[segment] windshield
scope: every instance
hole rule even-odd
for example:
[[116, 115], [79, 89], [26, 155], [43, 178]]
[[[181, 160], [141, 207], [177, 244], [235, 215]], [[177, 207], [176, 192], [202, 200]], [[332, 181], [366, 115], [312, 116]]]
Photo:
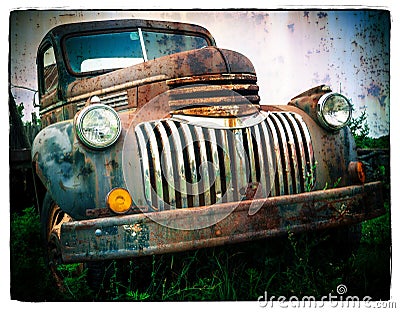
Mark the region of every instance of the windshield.
[[155, 32], [138, 30], [136, 31], [130, 31], [83, 35], [70, 37], [65, 40], [64, 45], [70, 69], [75, 73], [81, 73], [92, 72], [116, 69], [126, 67], [174, 53], [201, 48], [208, 45], [206, 39], [202, 37], [193, 35]]

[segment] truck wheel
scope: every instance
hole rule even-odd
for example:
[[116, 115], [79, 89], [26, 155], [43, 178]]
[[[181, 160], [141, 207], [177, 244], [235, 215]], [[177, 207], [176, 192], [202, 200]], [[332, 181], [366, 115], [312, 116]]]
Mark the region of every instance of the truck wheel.
[[43, 203], [41, 214], [41, 231], [43, 240], [45, 256], [45, 260], [49, 268], [57, 286], [62, 291], [64, 291], [64, 276], [62, 272], [59, 268], [59, 265], [63, 264], [61, 253], [61, 246], [60, 239], [61, 225], [66, 222], [72, 221], [72, 218], [61, 210], [59, 206], [54, 202], [49, 193], [46, 193]]
[[[61, 225], [66, 222], [69, 222], [73, 220], [71, 216], [61, 210], [48, 193], [47, 192], [44, 198], [41, 216], [42, 237], [44, 242], [45, 258], [46, 262], [49, 267], [52, 276], [57, 286], [61, 292], [65, 292], [64, 278], [68, 275], [71, 276], [71, 273], [63, 272], [59, 265], [63, 264], [61, 252], [61, 244], [60, 239]], [[88, 286], [97, 294], [110, 276], [109, 262], [92, 262], [83, 263], [76, 267], [76, 272], [72, 273], [72, 275], [80, 276], [85, 269], [87, 269], [87, 278]]]

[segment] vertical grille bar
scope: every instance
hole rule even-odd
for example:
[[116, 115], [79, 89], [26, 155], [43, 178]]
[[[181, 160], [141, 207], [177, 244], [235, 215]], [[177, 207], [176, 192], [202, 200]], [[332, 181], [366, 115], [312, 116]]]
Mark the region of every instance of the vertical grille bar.
[[287, 171], [290, 172], [290, 177], [288, 177], [288, 181], [290, 178], [292, 181], [292, 185], [293, 191], [289, 194], [295, 193], [299, 193], [301, 189], [299, 177], [297, 153], [296, 148], [295, 141], [292, 130], [289, 124], [287, 119], [288, 115], [286, 114], [279, 113], [275, 114], [282, 124], [287, 140], [288, 150], [289, 154], [288, 156]]
[[214, 129], [209, 128], [208, 131], [208, 139], [210, 143], [211, 157], [212, 162], [214, 169], [213, 168], [214, 176], [213, 174], [214, 181], [214, 185], [216, 202], [222, 201], [221, 200], [223, 193], [223, 192], [221, 184], [221, 178], [222, 180], [221, 173], [219, 155], [218, 150], [216, 134], [216, 130]]
[[197, 126], [194, 126], [193, 129], [196, 136], [196, 140], [198, 144], [198, 151], [199, 155], [200, 165], [198, 165], [198, 170], [200, 174], [200, 182], [201, 180], [200, 189], [200, 194], [204, 194], [204, 205], [211, 205], [210, 186], [207, 161], [207, 155], [204, 135], [201, 127]]
[[135, 131], [138, 142], [139, 150], [139, 155], [140, 155], [143, 172], [144, 191], [145, 197], [147, 201], [151, 202], [152, 196], [152, 190], [150, 172], [151, 172], [149, 160], [149, 155], [147, 152], [147, 147], [146, 149], [147, 142], [143, 132], [142, 127], [136, 127]]
[[[313, 167], [315, 163], [313, 151], [313, 148], [310, 135], [307, 126], [303, 120], [300, 116], [296, 114], [292, 114], [292, 116], [296, 121], [298, 125], [301, 132], [304, 143], [305, 148], [306, 168], [306, 174], [311, 174], [315, 175], [315, 171], [312, 170], [312, 166]], [[315, 176], [314, 178], [313, 176], [314, 180], [315, 182]]]
[[217, 143], [220, 148], [220, 153], [219, 155], [220, 159], [220, 163], [222, 160], [222, 165], [224, 169], [225, 179], [225, 191], [223, 195], [223, 202], [230, 202], [234, 201], [232, 189], [233, 188], [232, 184], [233, 174], [231, 170], [231, 164], [229, 156], [228, 137], [229, 132], [222, 130], [217, 130], [216, 133], [218, 134], [217, 139]]
[[248, 157], [249, 165], [249, 171], [250, 173], [248, 174], [251, 182], [257, 182], [257, 174], [256, 167], [260, 164], [256, 164], [252, 136], [252, 129], [250, 128], [245, 128], [244, 130], [248, 148], [246, 152]]
[[252, 128], [255, 140], [255, 145], [253, 145], [253, 148], [254, 154], [257, 153], [259, 157], [259, 166], [260, 176], [259, 181], [262, 187], [262, 197], [266, 197], [267, 196], [267, 192], [265, 186], [267, 186], [267, 182], [269, 178], [267, 176], [268, 171], [265, 166], [265, 161], [263, 157], [266, 153], [263, 151], [270, 148], [265, 147], [264, 142], [261, 137], [260, 130], [260, 125], [257, 125]]
[[306, 164], [307, 163], [305, 155], [305, 146], [303, 141], [303, 137], [297, 123], [291, 114], [286, 114], [287, 119], [290, 124], [291, 129], [295, 138], [294, 143], [296, 147], [297, 164], [298, 172], [296, 177], [297, 185], [297, 192], [305, 192], [304, 186], [307, 173]]
[[241, 194], [244, 194], [245, 189], [243, 190], [241, 189], [247, 187], [248, 181], [248, 174], [246, 170], [247, 155], [243, 143], [243, 134], [241, 129], [235, 129], [231, 131], [232, 135], [230, 139], [232, 140], [231, 144], [232, 150], [229, 155], [231, 159], [231, 169], [235, 178], [233, 180], [233, 191], [235, 200], [241, 200]]
[[159, 147], [161, 166], [162, 171], [161, 175], [164, 175], [163, 184], [163, 192], [168, 193], [168, 203], [171, 209], [175, 209], [176, 205], [175, 188], [174, 189], [175, 184], [173, 164], [170, 144], [166, 130], [161, 122], [157, 122], [155, 126], [161, 136], [160, 140], [161, 144]]
[[184, 140], [184, 148], [187, 152], [188, 159], [186, 160], [185, 165], [187, 166], [186, 171], [188, 171], [188, 175], [186, 179], [189, 183], [187, 188], [188, 194], [188, 200], [192, 199], [194, 207], [199, 206], [199, 196], [197, 171], [196, 162], [194, 143], [194, 140], [188, 125], [184, 123], [180, 123], [180, 128], [182, 132]]
[[265, 188], [266, 190], [266, 195], [267, 197], [271, 191], [274, 190], [273, 186], [275, 186], [275, 181], [276, 177], [275, 173], [277, 170], [276, 162], [277, 163], [276, 151], [273, 151], [274, 147], [271, 142], [271, 131], [267, 127], [267, 123], [263, 121], [260, 125], [262, 129], [262, 133], [264, 138], [263, 146], [267, 153], [259, 156], [264, 164], [266, 180]]
[[282, 146], [280, 143], [279, 135], [274, 124], [273, 124], [272, 120], [269, 115], [267, 122], [273, 138], [274, 146], [274, 150], [276, 158], [276, 174], [274, 188], [272, 188], [272, 195], [277, 196], [286, 194], [287, 187], [285, 188], [286, 184], [284, 180], [285, 174], [285, 167], [284, 156], [281, 155], [284, 153]]
[[170, 136], [169, 138], [171, 151], [170, 152], [174, 159], [172, 163], [174, 167], [174, 171], [175, 177], [174, 176], [175, 187], [179, 196], [181, 204], [177, 203], [177, 207], [188, 207], [187, 186], [185, 175], [185, 164], [183, 156], [183, 145], [179, 133], [178, 129], [175, 124], [175, 123], [169, 120], [164, 121], [166, 125], [170, 130]]
[[144, 130], [146, 131], [148, 138], [148, 143], [150, 152], [152, 157], [149, 161], [152, 162], [153, 173], [154, 175], [154, 185], [152, 186], [155, 191], [156, 199], [158, 205], [156, 207], [160, 210], [164, 210], [164, 195], [163, 191], [162, 172], [159, 152], [157, 144], [157, 139], [154, 130], [154, 125], [145, 122], [144, 126]]

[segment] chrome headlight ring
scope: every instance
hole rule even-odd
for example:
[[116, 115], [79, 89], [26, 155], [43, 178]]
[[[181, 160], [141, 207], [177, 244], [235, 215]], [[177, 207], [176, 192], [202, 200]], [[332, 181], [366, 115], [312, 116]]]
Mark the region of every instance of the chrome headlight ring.
[[97, 149], [103, 149], [109, 147], [117, 141], [121, 133], [121, 121], [116, 111], [107, 105], [99, 104], [100, 103], [87, 106], [80, 111], [75, 121], [75, 127], [78, 138], [84, 144], [90, 148]]
[[317, 113], [318, 120], [322, 126], [329, 130], [333, 131], [338, 130], [346, 126], [350, 122], [352, 109], [350, 103], [348, 99], [342, 95], [338, 93], [331, 92], [326, 94], [325, 94], [318, 100], [318, 104]]

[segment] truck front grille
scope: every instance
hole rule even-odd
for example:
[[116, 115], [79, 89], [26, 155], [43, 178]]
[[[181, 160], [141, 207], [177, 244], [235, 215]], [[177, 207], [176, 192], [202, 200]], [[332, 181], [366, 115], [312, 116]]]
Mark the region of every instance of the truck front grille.
[[263, 122], [249, 128], [219, 129], [201, 127], [169, 119], [158, 121], [141, 123], [135, 129], [142, 166], [145, 198], [154, 210], [161, 210], [211, 205], [220, 202], [232, 202], [255, 197], [262, 198], [269, 196], [289, 195], [308, 191], [314, 158], [310, 135], [307, 127], [299, 114], [284, 112], [271, 112]]

